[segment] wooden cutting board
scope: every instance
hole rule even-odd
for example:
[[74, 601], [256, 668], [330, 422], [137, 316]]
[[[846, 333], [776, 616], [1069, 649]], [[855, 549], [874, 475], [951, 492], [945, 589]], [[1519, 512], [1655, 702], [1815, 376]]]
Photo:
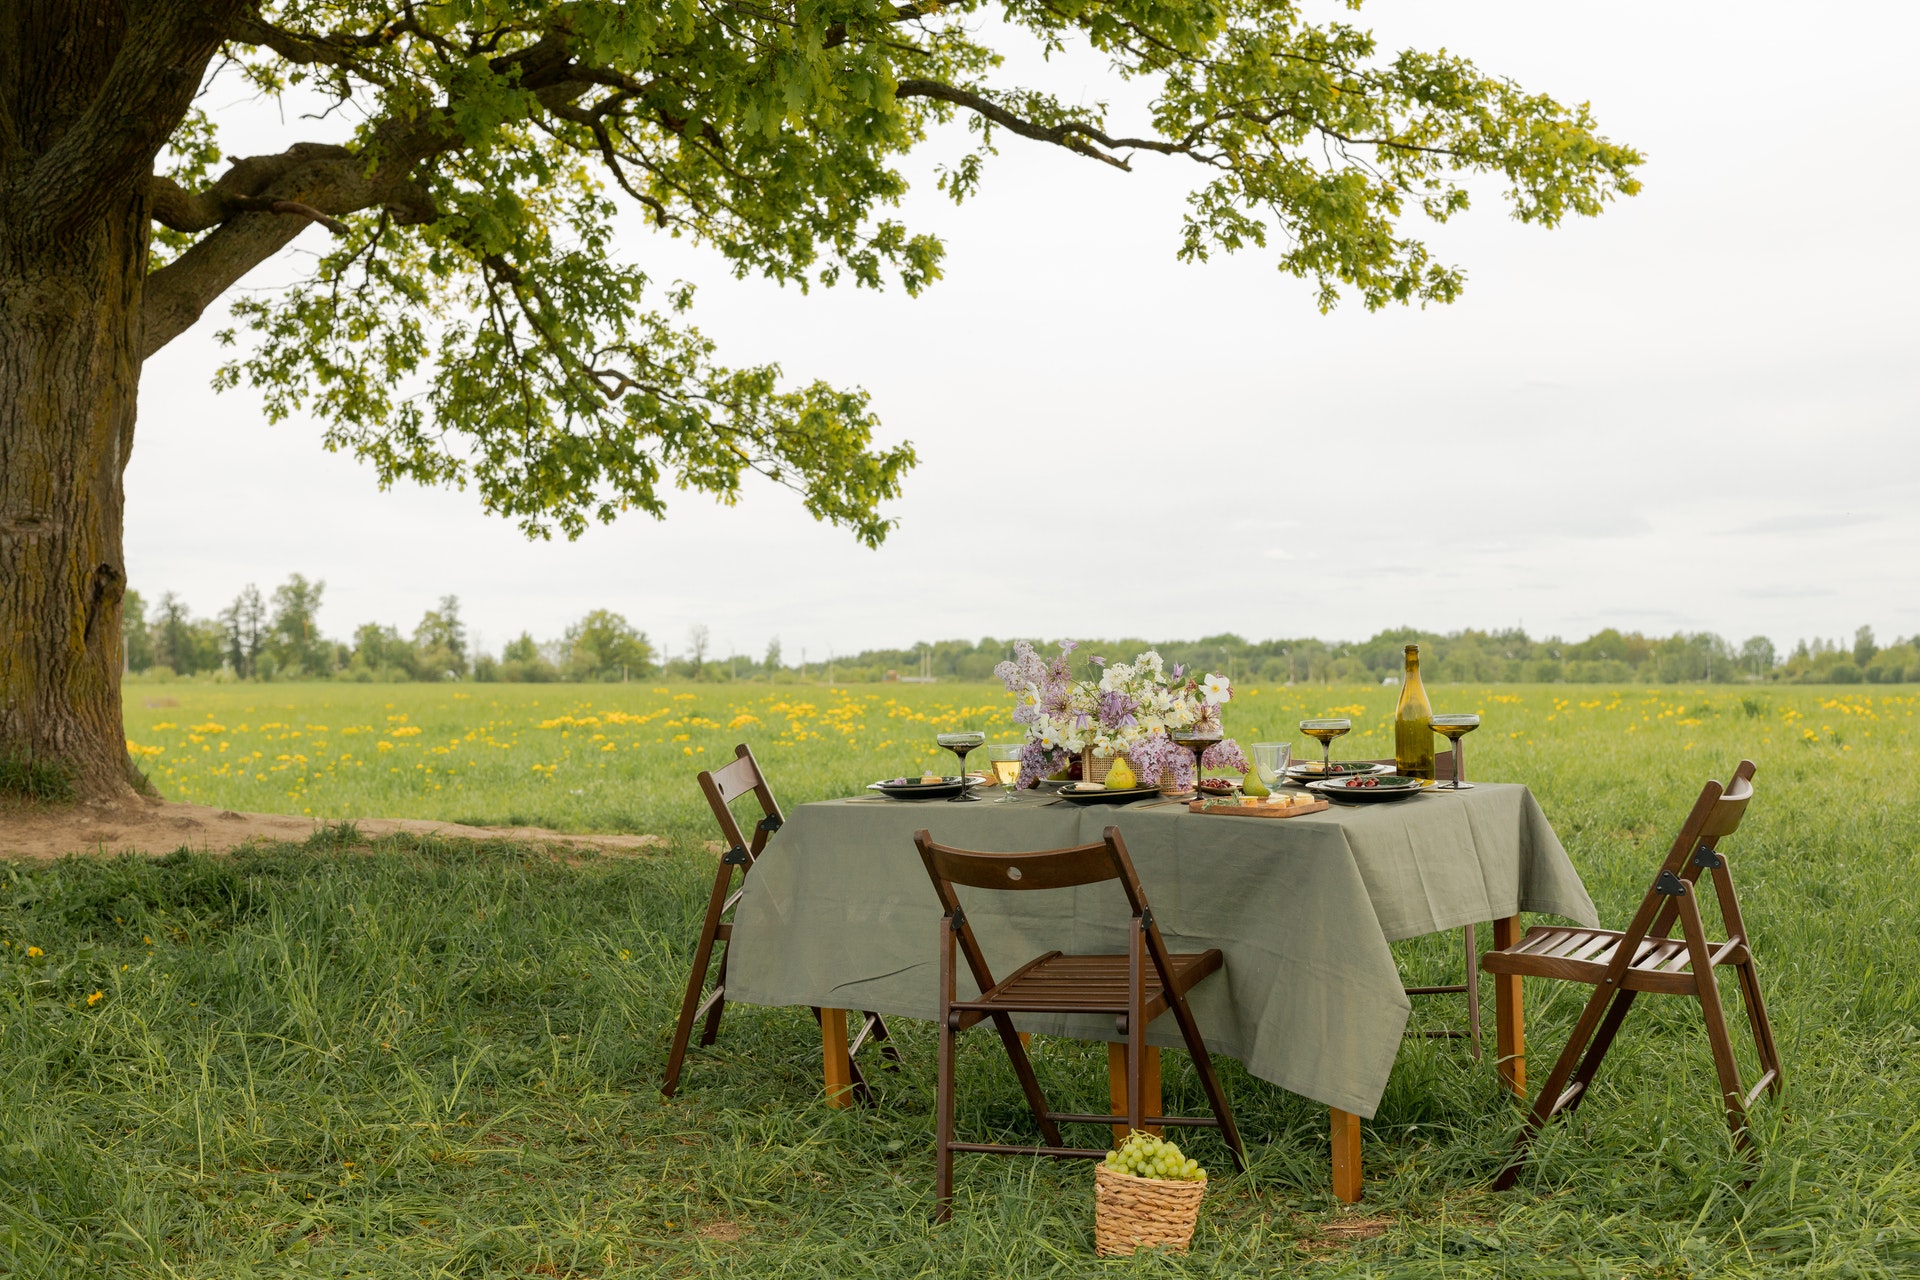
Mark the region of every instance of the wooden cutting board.
[[1201, 799], [1191, 802], [1188, 807], [1190, 813], [1275, 819], [1289, 818], [1323, 811], [1331, 807], [1326, 799], [1317, 799], [1308, 804], [1283, 807], [1273, 806], [1246, 806]]

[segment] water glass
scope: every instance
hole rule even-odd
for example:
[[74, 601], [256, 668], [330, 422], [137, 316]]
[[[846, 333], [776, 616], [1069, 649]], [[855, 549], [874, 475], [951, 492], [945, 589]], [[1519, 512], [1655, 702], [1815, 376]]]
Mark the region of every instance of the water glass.
[[1292, 742], [1266, 742], [1252, 744], [1252, 758], [1256, 775], [1271, 792], [1286, 781], [1286, 772], [1291, 762]]

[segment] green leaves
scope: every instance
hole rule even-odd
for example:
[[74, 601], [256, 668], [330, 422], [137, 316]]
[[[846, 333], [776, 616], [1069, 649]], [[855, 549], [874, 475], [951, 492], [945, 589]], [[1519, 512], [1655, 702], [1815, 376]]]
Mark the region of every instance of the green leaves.
[[[923, 143], [930, 123], [965, 115], [981, 145], [941, 168], [940, 188], [958, 202], [977, 191], [999, 130], [1128, 169], [1145, 158], [1200, 166], [1175, 251], [1188, 260], [1244, 250], [1270, 252], [1279, 270], [1314, 283], [1323, 310], [1352, 293], [1367, 306], [1452, 301], [1464, 284], [1459, 268], [1434, 261], [1411, 220], [1443, 221], [1466, 209], [1476, 175], [1500, 175], [1515, 217], [1549, 226], [1638, 190], [1639, 153], [1601, 138], [1585, 104], [1570, 109], [1443, 52], [1382, 54], [1372, 33], [1340, 22], [1311, 23], [1291, 0], [915, 0], [788, 0], [784, 3], [461, 0], [422, 6], [355, 0], [289, 0], [267, 5], [232, 50], [263, 92], [313, 82], [364, 114], [354, 149], [364, 165], [350, 229], [309, 280], [276, 299], [242, 298], [234, 310], [260, 344], [221, 378], [260, 386], [274, 415], [308, 407], [327, 423], [327, 444], [370, 460], [382, 479], [475, 485], [485, 504], [542, 537], [636, 510], [662, 516], [667, 486], [736, 501], [752, 471], [794, 489], [809, 511], [877, 545], [894, 522], [882, 513], [915, 459], [910, 445], [877, 451], [866, 395], [817, 383], [794, 389], [774, 366], [730, 369], [680, 316], [690, 295], [677, 287], [661, 310], [643, 271], [623, 261], [612, 220], [622, 203], [643, 209], [656, 227], [716, 249], [736, 271], [796, 285], [929, 286], [941, 273], [942, 245], [887, 215], [906, 190], [894, 158]], [[1101, 101], [1005, 81], [989, 15], [1057, 49], [1080, 44], [1105, 55], [1116, 76], [1153, 85], [1148, 115], [1123, 128]], [[211, 146], [191, 124], [181, 130], [182, 180], [203, 178]]]

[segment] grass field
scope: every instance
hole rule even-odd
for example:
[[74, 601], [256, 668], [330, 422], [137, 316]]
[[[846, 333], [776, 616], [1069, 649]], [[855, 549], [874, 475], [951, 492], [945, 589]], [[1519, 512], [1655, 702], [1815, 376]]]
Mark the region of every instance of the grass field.
[[[1469, 769], [1533, 786], [1607, 920], [1625, 916], [1700, 780], [1752, 754], [1760, 793], [1732, 853], [1789, 1075], [1786, 1097], [1755, 1110], [1763, 1159], [1752, 1177], [1730, 1157], [1703, 1038], [1680, 1001], [1643, 1002], [1587, 1106], [1547, 1136], [1521, 1188], [1501, 1196], [1483, 1190], [1516, 1119], [1485, 1068], [1450, 1042], [1408, 1039], [1366, 1144], [1366, 1200], [1347, 1211], [1326, 1195], [1325, 1110], [1226, 1069], [1256, 1166], [1236, 1178], [1210, 1134], [1190, 1145], [1217, 1172], [1191, 1258], [1095, 1262], [1086, 1167], [975, 1159], [962, 1163], [956, 1223], [930, 1228], [931, 1033], [922, 1023], [899, 1027], [910, 1062], [875, 1111], [833, 1112], [818, 1103], [818, 1039], [804, 1010], [737, 1009], [671, 1103], [654, 1090], [711, 864], [689, 774], [743, 737], [759, 747], [789, 804], [921, 764], [931, 733], [951, 722], [1004, 729], [1002, 695], [978, 686], [803, 688], [132, 686], [127, 726], [164, 794], [225, 806], [663, 832], [674, 848], [658, 857], [561, 861], [521, 848], [400, 840], [370, 850], [350, 830], [230, 857], [0, 864], [0, 1274], [23, 1277], [865, 1275], [1913, 1276], [1920, 1270], [1920, 950], [1913, 887], [1920, 864], [1920, 771], [1913, 690], [1437, 688], [1436, 710], [1479, 709]], [[1346, 707], [1374, 730], [1350, 754], [1379, 754], [1391, 689], [1260, 690], [1228, 708], [1228, 731], [1252, 741], [1306, 715]], [[1017, 1089], [980, 1040], [963, 1061], [963, 1126], [1024, 1134]], [[1038, 1057], [1045, 1084], [1071, 1109], [1104, 1107], [1104, 1052], [1049, 1040]], [[1531, 987], [1528, 1020], [1537, 1062], [1563, 1039], [1574, 1001]], [[1400, 947], [1409, 979], [1440, 980], [1449, 947], [1443, 938]], [[1170, 1054], [1169, 1103], [1196, 1107], [1198, 1088]], [[1416, 1015], [1431, 1023], [1458, 1016], [1442, 999]]]
[[[786, 797], [796, 802], [850, 792], [872, 780], [954, 760], [932, 744], [935, 732], [957, 728], [985, 730], [991, 741], [1016, 741], [1010, 698], [996, 685], [515, 685], [197, 684], [129, 684], [125, 712], [130, 749], [164, 796], [245, 811], [308, 813], [321, 818], [416, 817], [606, 832], [669, 831], [707, 822], [691, 776], [751, 741]], [[1538, 686], [1439, 686], [1433, 692], [1436, 711], [1479, 711], [1485, 726], [1467, 740], [1469, 769], [1546, 786], [1548, 771], [1623, 752], [1645, 760], [1665, 778], [1726, 771], [1741, 751], [1767, 766], [1857, 761], [1913, 745], [1920, 699], [1908, 688], [1859, 690]], [[1318, 752], [1294, 731], [1305, 716], [1350, 715], [1357, 729], [1336, 746], [1348, 756], [1390, 756], [1394, 687], [1243, 688], [1226, 710], [1226, 728], [1243, 742], [1288, 739]]]

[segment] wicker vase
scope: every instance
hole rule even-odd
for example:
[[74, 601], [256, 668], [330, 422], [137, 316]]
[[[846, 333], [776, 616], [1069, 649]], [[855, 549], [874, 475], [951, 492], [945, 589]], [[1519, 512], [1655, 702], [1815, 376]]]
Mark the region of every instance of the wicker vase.
[[1107, 775], [1111, 770], [1118, 757], [1098, 756], [1090, 749], [1082, 751], [1082, 779], [1087, 782], [1104, 784]]
[[1185, 1254], [1189, 1247], [1207, 1182], [1151, 1179], [1111, 1170], [1103, 1164], [1095, 1168], [1096, 1254], [1103, 1257], [1128, 1255], [1137, 1249], [1158, 1247]]

